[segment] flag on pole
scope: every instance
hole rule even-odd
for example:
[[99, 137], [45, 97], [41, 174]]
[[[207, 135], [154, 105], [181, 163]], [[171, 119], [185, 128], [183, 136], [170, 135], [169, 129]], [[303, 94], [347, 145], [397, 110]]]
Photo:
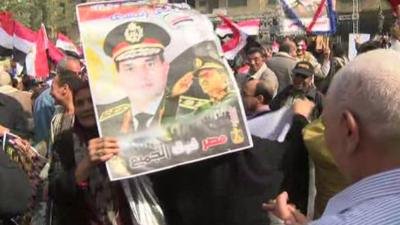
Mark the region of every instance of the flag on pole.
[[68, 52], [70, 52], [78, 56], [82, 56], [82, 50], [74, 44], [75, 43], [71, 40], [65, 35], [61, 33], [58, 33], [56, 44], [56, 47]]
[[50, 58], [56, 63], [57, 63], [62, 60], [65, 56], [63, 52], [59, 49], [57, 48], [53, 42], [49, 41], [48, 44], [48, 53]]
[[44, 78], [48, 77], [49, 72], [49, 68], [47, 58], [47, 54], [46, 50], [48, 47], [48, 40], [46, 30], [44, 24], [42, 24], [37, 36], [36, 45], [36, 52], [34, 64], [35, 66], [35, 77], [40, 78]]
[[13, 60], [20, 64], [20, 65], [24, 65], [26, 57], [29, 54], [33, 54], [33, 52], [35, 48], [36, 43], [37, 33], [33, 31], [26, 27], [22, 24], [17, 21], [14, 21], [14, 25], [13, 44]]
[[12, 54], [13, 44], [14, 22], [11, 13], [7, 12], [0, 12], [0, 56], [9, 56]]
[[235, 23], [226, 17], [222, 16], [220, 16], [220, 17], [225, 24], [232, 30], [233, 35], [232, 39], [223, 44], [222, 47], [224, 54], [225, 58], [232, 61], [242, 48], [246, 45], [247, 41], [247, 34], [240, 29]]
[[[247, 20], [238, 22], [237, 25], [240, 29], [248, 35], [259, 35], [260, 21], [260, 19], [253, 19], [251, 20]], [[224, 36], [228, 34], [232, 34], [232, 29], [226, 24], [220, 24], [216, 29], [216, 33], [220, 36]]]

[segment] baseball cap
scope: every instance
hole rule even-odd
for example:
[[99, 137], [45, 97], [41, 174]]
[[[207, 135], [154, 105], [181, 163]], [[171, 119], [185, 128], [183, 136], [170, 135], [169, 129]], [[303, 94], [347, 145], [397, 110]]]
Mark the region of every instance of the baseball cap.
[[296, 75], [301, 75], [309, 77], [310, 76], [314, 75], [314, 68], [311, 63], [310, 63], [306, 61], [301, 61], [297, 63], [292, 71], [293, 74]]

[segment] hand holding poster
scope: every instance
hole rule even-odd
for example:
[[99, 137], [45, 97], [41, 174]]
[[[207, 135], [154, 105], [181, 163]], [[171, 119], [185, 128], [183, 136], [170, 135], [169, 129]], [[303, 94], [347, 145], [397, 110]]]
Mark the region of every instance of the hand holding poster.
[[89, 77], [99, 130], [102, 136], [114, 136], [118, 138], [121, 151], [117, 156], [107, 162], [108, 173], [112, 181], [145, 174], [248, 148], [253, 144], [244, 121], [244, 113], [232, 73], [227, 63], [223, 60], [221, 48], [212, 26], [207, 17], [179, 5], [159, 5], [121, 1], [92, 3], [78, 5], [77, 11], [81, 37], [87, 62]]

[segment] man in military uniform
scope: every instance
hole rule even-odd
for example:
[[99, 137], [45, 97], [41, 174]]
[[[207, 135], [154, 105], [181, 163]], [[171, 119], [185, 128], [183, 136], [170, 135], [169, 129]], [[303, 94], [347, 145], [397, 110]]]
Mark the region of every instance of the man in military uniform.
[[126, 91], [127, 98], [121, 100], [111, 104], [98, 106], [100, 118], [99, 118], [103, 133], [103, 135], [110, 135], [115, 136], [119, 134], [126, 134], [143, 130], [159, 123], [164, 110], [164, 99], [168, 76], [169, 65], [164, 59], [164, 48], [170, 43], [170, 36], [163, 28], [153, 23], [145, 22], [127, 22], [116, 27], [107, 34], [103, 48], [105, 53], [112, 58], [115, 64], [117, 72], [117, 79], [118, 85]]

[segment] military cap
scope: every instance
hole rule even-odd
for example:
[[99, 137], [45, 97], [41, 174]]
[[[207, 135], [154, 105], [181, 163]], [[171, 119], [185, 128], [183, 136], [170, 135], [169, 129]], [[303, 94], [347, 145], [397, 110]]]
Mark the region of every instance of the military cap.
[[158, 54], [170, 43], [170, 37], [168, 33], [161, 27], [153, 23], [145, 22], [126, 22], [116, 27], [107, 34], [103, 48], [105, 53], [112, 58], [116, 62], [126, 59], [130, 58], [134, 58], [153, 55]]

